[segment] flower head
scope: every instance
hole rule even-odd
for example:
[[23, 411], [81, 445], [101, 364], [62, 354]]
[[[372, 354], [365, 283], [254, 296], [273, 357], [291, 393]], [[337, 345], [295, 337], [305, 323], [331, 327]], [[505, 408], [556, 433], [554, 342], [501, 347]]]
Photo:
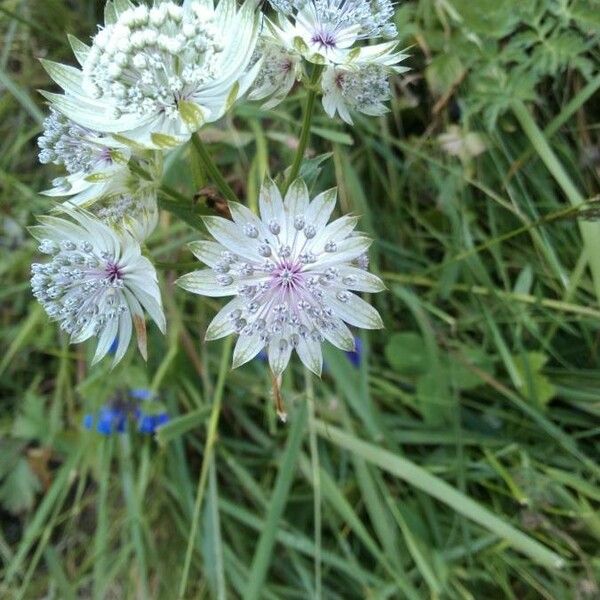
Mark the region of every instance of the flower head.
[[341, 67], [328, 67], [322, 76], [323, 106], [329, 116], [333, 118], [337, 111], [343, 120], [350, 124], [353, 124], [351, 110], [374, 116], [379, 116], [384, 114], [389, 110], [385, 104], [390, 98], [389, 72], [384, 66], [374, 63], [350, 69]]
[[89, 212], [114, 230], [128, 233], [141, 243], [147, 239], [157, 226], [159, 216], [156, 190], [151, 188], [147, 189], [141, 188], [136, 191], [126, 187], [118, 188], [114, 191], [106, 194], [88, 208]]
[[216, 241], [199, 241], [190, 245], [195, 256], [209, 267], [183, 276], [178, 282], [184, 289], [206, 296], [235, 296], [215, 317], [207, 329], [206, 338], [212, 340], [234, 333], [239, 335], [232, 360], [235, 367], [249, 361], [266, 347], [271, 368], [276, 375], [281, 375], [294, 349], [304, 364], [319, 375], [322, 367], [321, 343], [325, 340], [346, 351], [354, 350], [354, 337], [346, 324], [369, 329], [381, 328], [383, 324], [377, 311], [353, 292], [377, 292], [385, 289], [380, 279], [366, 271], [366, 252], [371, 243], [370, 239], [354, 232], [358, 218], [346, 215], [327, 224], [336, 204], [336, 190], [328, 190], [310, 201], [306, 186], [302, 180], [295, 180], [283, 200], [273, 181], [263, 185], [260, 196], [260, 218], [241, 204], [230, 203], [233, 221], [218, 217], [207, 217], [204, 222]]
[[[271, 0], [271, 4], [280, 14], [279, 25], [272, 25], [273, 32], [287, 45], [296, 48], [308, 61], [320, 64], [341, 64], [357, 58], [366, 46], [361, 46], [360, 42], [382, 38], [394, 38], [398, 33], [392, 21], [395, 5], [389, 0]], [[395, 42], [385, 45], [389, 51], [395, 46]]]
[[52, 108], [49, 116], [45, 119], [43, 133], [38, 140], [40, 150], [39, 159], [42, 164], [51, 163], [65, 168], [66, 176], [54, 179], [53, 188], [42, 193], [51, 196], [77, 196], [78, 202], [83, 202], [102, 194], [113, 177], [127, 171], [127, 163], [131, 154], [128, 148], [117, 142], [108, 135], [80, 126]]
[[301, 56], [296, 52], [290, 52], [269, 38], [262, 38], [256, 48], [251, 65], [260, 62], [260, 68], [248, 95], [249, 100], [260, 100], [269, 99], [264, 103], [263, 108], [272, 108], [284, 100], [301, 74]]
[[147, 434], [154, 434], [158, 428], [169, 422], [170, 418], [169, 414], [160, 403], [152, 399], [152, 393], [145, 389], [136, 389], [129, 392], [130, 399], [126, 398], [122, 393], [118, 393], [114, 398], [100, 408], [99, 413], [88, 413], [84, 415], [83, 422], [84, 428], [90, 431], [94, 429], [102, 435], [107, 436], [117, 433], [124, 433], [127, 429], [128, 422], [133, 422], [140, 433]]
[[99, 131], [117, 133], [146, 147], [161, 148], [173, 147], [184, 141], [203, 124], [219, 119], [252, 82], [256, 72], [245, 73], [256, 43], [259, 23], [259, 14], [250, 0], [237, 12], [234, 0], [221, 0], [215, 8], [210, 0], [185, 0], [183, 6], [171, 1], [163, 1], [150, 8], [144, 5], [136, 6], [127, 0], [109, 0], [105, 8], [106, 24], [93, 39], [91, 47], [77, 41], [73, 46], [83, 71], [48, 61], [43, 62], [50, 75], [66, 92], [65, 96], [46, 94], [56, 108], [82, 125]]
[[114, 340], [119, 339], [112, 364], [119, 362], [127, 350], [135, 326], [140, 352], [146, 357], [146, 329], [143, 310], [144, 308], [164, 333], [165, 319], [155, 270], [149, 260], [141, 255], [139, 243], [128, 233], [118, 234], [84, 211], [69, 210], [70, 220], [52, 216], [40, 217], [40, 225], [31, 228], [32, 233], [40, 242], [40, 251], [53, 257], [48, 263], [33, 263], [31, 284], [34, 295], [40, 302], [50, 317], [60, 323], [60, 327], [70, 335], [72, 343], [80, 343], [94, 336], [99, 337], [93, 363], [97, 362], [107, 354]]

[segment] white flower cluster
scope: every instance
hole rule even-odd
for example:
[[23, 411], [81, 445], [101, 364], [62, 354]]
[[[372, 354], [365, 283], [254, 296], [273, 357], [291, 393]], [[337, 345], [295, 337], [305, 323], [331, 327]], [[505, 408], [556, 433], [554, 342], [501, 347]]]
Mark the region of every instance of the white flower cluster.
[[247, 68], [254, 51], [261, 20], [252, 0], [247, 0], [240, 10], [236, 9], [235, 0], [221, 0], [215, 8], [211, 0], [185, 0], [182, 6], [170, 1], [163, 1], [150, 8], [144, 5], [135, 6], [128, 0], [109, 0], [105, 9], [106, 23], [93, 39], [91, 47], [77, 40], [72, 43], [82, 70], [43, 60], [48, 73], [65, 91], [65, 95], [45, 94], [56, 109], [83, 126], [99, 132], [112, 133], [148, 148], [171, 148], [185, 141], [204, 124], [219, 119], [237, 98], [245, 92], [256, 74]]
[[[352, 124], [351, 110], [370, 115], [380, 115], [387, 111], [384, 103], [389, 97], [389, 77], [409, 70], [399, 64], [409, 55], [398, 49], [396, 27], [393, 22], [394, 6], [390, 0], [270, 0], [277, 13], [276, 21], [269, 21], [261, 37], [263, 44], [268, 50], [265, 54], [260, 72], [250, 93], [252, 99], [268, 99], [264, 107], [269, 108], [282, 101], [292, 88], [295, 80], [309, 77], [303, 74], [302, 60], [318, 65], [322, 72], [318, 82], [325, 110], [331, 117], [337, 112], [345, 122]], [[390, 40], [376, 43], [380, 39]]]
[[[269, 22], [258, 38], [263, 18], [254, 0], [247, 0], [239, 10], [234, 0], [182, 0], [154, 0], [152, 7], [123, 0], [107, 0], [104, 23], [89, 46], [71, 37], [71, 43], [81, 69], [43, 60], [44, 66], [65, 93], [44, 93], [51, 106], [39, 143], [41, 163], [57, 165], [64, 172], [44, 194], [64, 198], [57, 215], [42, 217], [32, 232], [50, 261], [32, 265], [32, 290], [44, 309], [76, 343], [98, 337], [94, 363], [112, 351], [115, 364], [125, 355], [135, 328], [140, 351], [146, 356], [145, 311], [163, 332], [166, 326], [156, 271], [141, 249], [159, 221], [158, 198], [165, 153], [182, 144], [204, 124], [221, 118], [242, 94], [275, 107], [304, 75], [306, 60], [324, 66], [319, 83], [326, 112], [352, 122], [351, 111], [382, 115], [390, 95], [388, 76], [404, 55], [396, 51], [396, 41], [372, 45], [372, 39], [395, 36], [390, 0], [328, 0], [271, 2], [280, 12], [278, 25]], [[382, 291], [382, 281], [367, 272], [369, 239], [353, 231], [358, 219], [349, 215], [328, 223], [337, 201], [334, 189], [310, 199], [305, 184], [300, 178], [290, 185], [284, 200], [274, 182], [265, 183], [260, 194], [260, 218], [240, 203], [229, 203], [233, 221], [218, 217], [205, 218], [206, 227], [216, 240], [192, 243], [193, 253], [209, 267], [181, 277], [180, 287], [205, 296], [235, 296], [210, 324], [206, 338], [215, 339], [233, 333], [240, 335], [234, 353], [234, 366], [245, 363], [265, 347], [274, 375], [282, 375], [293, 350], [314, 373], [321, 373], [323, 340], [352, 351], [355, 339], [347, 325], [373, 329], [383, 326], [377, 311], [355, 293]], [[216, 184], [215, 167], [196, 144], [196, 149]]]

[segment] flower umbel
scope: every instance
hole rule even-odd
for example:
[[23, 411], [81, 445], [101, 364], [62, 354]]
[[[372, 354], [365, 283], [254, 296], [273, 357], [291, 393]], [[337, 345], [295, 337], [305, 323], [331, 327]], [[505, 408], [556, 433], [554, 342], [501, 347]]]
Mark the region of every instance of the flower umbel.
[[184, 141], [205, 123], [218, 120], [251, 83], [256, 71], [244, 75], [256, 43], [260, 16], [250, 0], [238, 11], [234, 0], [221, 0], [215, 8], [212, 1], [186, 0], [182, 6], [172, 1], [163, 1], [150, 8], [144, 5], [137, 6], [127, 0], [109, 0], [105, 8], [106, 24], [94, 38], [91, 48], [77, 40], [74, 49], [83, 71], [48, 61], [43, 62], [50, 75], [65, 91], [67, 95], [46, 94], [56, 108], [85, 127], [104, 132], [115, 132], [147, 147], [160, 148], [173, 147]]
[[[271, 0], [270, 2], [280, 14], [279, 24], [272, 26], [273, 31], [287, 45], [296, 48], [309, 61], [321, 64], [341, 64], [357, 58], [363, 50], [358, 42], [383, 38], [393, 38], [398, 34], [392, 19], [394, 12], [394, 4], [389, 0]], [[385, 44], [386, 49], [391, 51], [396, 43]]]
[[389, 109], [385, 104], [390, 98], [390, 86], [388, 69], [378, 64], [368, 64], [354, 69], [330, 67], [324, 72], [322, 79], [323, 99], [323, 106], [328, 115], [333, 118], [337, 112], [343, 120], [349, 124], [353, 123], [350, 110], [373, 116], [379, 116], [385, 114]]
[[280, 375], [287, 365], [293, 349], [310, 370], [320, 375], [322, 367], [322, 342], [326, 340], [345, 351], [354, 350], [354, 337], [346, 324], [367, 329], [381, 328], [383, 324], [377, 311], [353, 292], [380, 292], [385, 287], [379, 278], [365, 270], [367, 265], [366, 253], [371, 239], [353, 232], [359, 218], [346, 215], [327, 224], [336, 204], [336, 189], [324, 192], [311, 201], [305, 183], [299, 179], [291, 185], [283, 201], [274, 182], [264, 183], [260, 195], [260, 218], [243, 205], [230, 202], [232, 221], [219, 217], [205, 217], [206, 226], [216, 241], [198, 241], [189, 245], [195, 256], [210, 268], [183, 275], [177, 283], [186, 290], [206, 296], [235, 296], [215, 317], [207, 329], [206, 338], [211, 341], [233, 333], [240, 335], [234, 350], [233, 367], [244, 364], [266, 347], [271, 368], [275, 375]]
[[42, 164], [50, 163], [64, 167], [67, 175], [54, 180], [52, 189], [42, 193], [51, 196], [77, 196], [76, 202], [80, 203], [102, 194], [110, 182], [110, 178], [127, 171], [127, 163], [131, 154], [130, 150], [118, 143], [109, 136], [78, 125], [51, 107], [49, 116], [45, 119], [43, 133], [38, 140], [40, 150], [39, 159]]
[[143, 257], [138, 242], [126, 232], [120, 235], [87, 213], [75, 210], [68, 210], [71, 220], [48, 216], [38, 218], [42, 224], [31, 228], [32, 233], [40, 242], [40, 251], [51, 256], [50, 263], [33, 263], [31, 284], [33, 292], [51, 318], [60, 322], [60, 327], [70, 335], [72, 343], [80, 343], [95, 335], [99, 338], [93, 362], [97, 362], [107, 354], [114, 340], [119, 337], [112, 364], [120, 361], [128, 348], [134, 325], [140, 352], [146, 357], [146, 328], [143, 309], [147, 311], [163, 333], [166, 325], [155, 269], [147, 258]]

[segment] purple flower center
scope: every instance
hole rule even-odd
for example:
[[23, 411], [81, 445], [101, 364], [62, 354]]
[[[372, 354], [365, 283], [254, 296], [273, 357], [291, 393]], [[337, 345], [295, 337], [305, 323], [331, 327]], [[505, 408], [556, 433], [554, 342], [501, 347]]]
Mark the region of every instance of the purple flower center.
[[109, 262], [106, 267], [105, 271], [107, 279], [112, 283], [123, 278], [123, 273], [121, 269], [118, 264], [113, 262]]
[[336, 47], [336, 41], [335, 36], [331, 32], [321, 31], [322, 32], [315, 33], [311, 39], [311, 42], [320, 46], [320, 48], [331, 49]]
[[302, 270], [302, 264], [286, 260], [282, 260], [272, 273], [272, 280], [274, 285], [289, 289], [293, 289], [300, 284], [303, 278], [301, 274]]

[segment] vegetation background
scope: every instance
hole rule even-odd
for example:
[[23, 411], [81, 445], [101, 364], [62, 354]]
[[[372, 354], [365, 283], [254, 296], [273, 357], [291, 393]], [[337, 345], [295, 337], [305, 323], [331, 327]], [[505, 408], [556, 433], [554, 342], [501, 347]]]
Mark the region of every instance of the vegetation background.
[[[373, 299], [388, 328], [362, 336], [359, 365], [338, 351], [327, 352], [323, 380], [305, 380], [297, 363], [285, 379], [283, 395], [291, 416], [285, 425], [277, 421], [266, 364], [258, 360], [231, 373], [227, 363], [227, 343], [203, 343], [203, 331], [220, 303], [176, 290], [172, 280], [195, 264], [184, 243], [201, 237], [198, 216], [223, 208], [185, 146], [170, 159], [166, 179], [187, 201], [168, 203], [147, 250], [160, 267], [170, 329], [164, 338], [152, 327], [148, 365], [133, 350], [114, 371], [108, 361], [89, 369], [91, 346], [71, 347], [32, 298], [28, 281], [37, 246], [25, 230], [52, 202], [38, 194], [55, 174], [37, 163], [36, 141], [46, 109], [36, 89], [52, 87], [37, 57], [72, 62], [66, 31], [87, 41], [101, 19], [102, 1], [4, 0], [0, 2], [0, 469], [0, 598], [311, 598], [591, 599], [600, 597], [598, 450], [599, 424], [600, 225], [595, 202], [600, 188], [600, 3], [595, 0], [427, 0], [400, 2], [396, 19], [404, 46], [411, 46], [410, 73], [394, 82], [393, 108], [387, 119], [357, 118], [353, 128], [329, 120], [318, 108], [305, 173], [316, 191], [338, 183], [342, 211], [362, 214], [361, 226], [375, 238], [371, 262], [390, 288]], [[284, 104], [269, 113], [250, 103], [240, 104], [227, 120], [201, 132], [233, 186], [253, 205], [264, 173], [275, 175], [290, 164], [297, 139], [303, 92], [300, 87]], [[172, 419], [154, 438], [134, 431], [106, 437], [82, 427], [83, 415], [97, 411], [120, 391], [143, 386], [156, 391]]]

